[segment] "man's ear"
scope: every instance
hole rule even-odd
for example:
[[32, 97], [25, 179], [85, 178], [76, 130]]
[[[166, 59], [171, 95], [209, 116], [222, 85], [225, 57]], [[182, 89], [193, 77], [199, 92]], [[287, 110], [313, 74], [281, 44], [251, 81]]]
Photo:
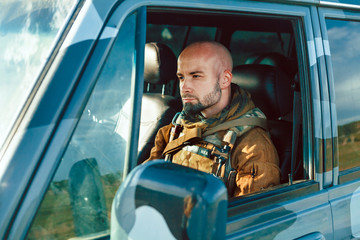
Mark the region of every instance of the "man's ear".
[[225, 88], [229, 87], [231, 83], [232, 79], [232, 75], [231, 71], [227, 69], [223, 72], [222, 77], [220, 83], [220, 88], [224, 89]]

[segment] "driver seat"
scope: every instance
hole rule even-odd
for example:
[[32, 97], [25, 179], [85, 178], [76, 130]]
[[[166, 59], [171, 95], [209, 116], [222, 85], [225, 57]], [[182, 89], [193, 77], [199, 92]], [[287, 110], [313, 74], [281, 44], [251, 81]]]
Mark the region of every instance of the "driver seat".
[[[166, 95], [164, 90], [162, 93], [154, 93], [146, 92], [143, 94], [142, 101], [140, 127], [137, 164], [140, 164], [146, 160], [150, 155], [151, 149], [154, 145], [155, 138], [157, 133], [160, 128], [170, 123], [177, 112], [181, 111], [182, 107], [181, 99], [175, 97], [170, 95]], [[145, 58], [144, 81], [146, 85], [160, 86], [163, 90], [165, 85], [172, 81], [176, 81], [177, 59], [175, 55], [169, 47], [164, 44], [152, 42], [145, 45]], [[117, 132], [124, 137], [124, 139], [128, 139], [128, 136], [123, 136], [128, 134], [127, 124], [129, 120], [131, 105], [130, 98], [125, 104], [120, 113], [120, 120], [117, 125]]]

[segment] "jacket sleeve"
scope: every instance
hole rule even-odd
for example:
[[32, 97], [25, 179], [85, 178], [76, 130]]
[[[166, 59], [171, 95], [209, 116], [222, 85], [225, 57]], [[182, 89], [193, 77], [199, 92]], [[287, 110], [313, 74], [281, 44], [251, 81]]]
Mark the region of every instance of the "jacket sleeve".
[[146, 162], [152, 160], [159, 159], [163, 159], [165, 156], [162, 154], [169, 141], [170, 132], [173, 125], [171, 124], [169, 124], [159, 129], [155, 138], [154, 146], [151, 150], [149, 158], [144, 162]]
[[267, 133], [262, 129], [256, 127], [239, 138], [237, 143], [234, 148], [232, 155], [232, 165], [237, 171], [236, 182], [237, 188], [235, 189], [234, 196], [240, 196], [246, 194], [255, 192], [276, 185], [280, 183], [280, 172], [278, 155], [276, 149]]

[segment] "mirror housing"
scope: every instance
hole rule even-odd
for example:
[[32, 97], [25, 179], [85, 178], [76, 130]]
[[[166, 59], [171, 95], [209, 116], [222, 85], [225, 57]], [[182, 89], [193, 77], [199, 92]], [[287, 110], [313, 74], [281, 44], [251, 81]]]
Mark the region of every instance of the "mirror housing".
[[118, 190], [113, 201], [111, 213], [111, 239], [201, 239], [225, 239], [227, 212], [227, 190], [224, 184], [221, 180], [210, 174], [161, 160], [154, 160], [136, 167], [127, 177]]

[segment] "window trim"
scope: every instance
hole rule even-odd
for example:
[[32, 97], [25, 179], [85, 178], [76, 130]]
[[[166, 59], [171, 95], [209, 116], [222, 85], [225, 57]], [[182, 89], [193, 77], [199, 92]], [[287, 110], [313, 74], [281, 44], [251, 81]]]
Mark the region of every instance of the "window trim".
[[232, 199], [229, 200], [228, 209], [228, 216], [229, 218], [237, 216], [252, 209], [258, 209], [273, 205], [282, 202], [286, 199], [286, 201], [295, 199], [309, 194], [314, 193], [319, 191], [319, 183], [312, 180], [297, 180], [293, 185], [289, 185], [286, 183], [275, 186], [269, 189], [263, 191], [259, 193], [255, 193]]

